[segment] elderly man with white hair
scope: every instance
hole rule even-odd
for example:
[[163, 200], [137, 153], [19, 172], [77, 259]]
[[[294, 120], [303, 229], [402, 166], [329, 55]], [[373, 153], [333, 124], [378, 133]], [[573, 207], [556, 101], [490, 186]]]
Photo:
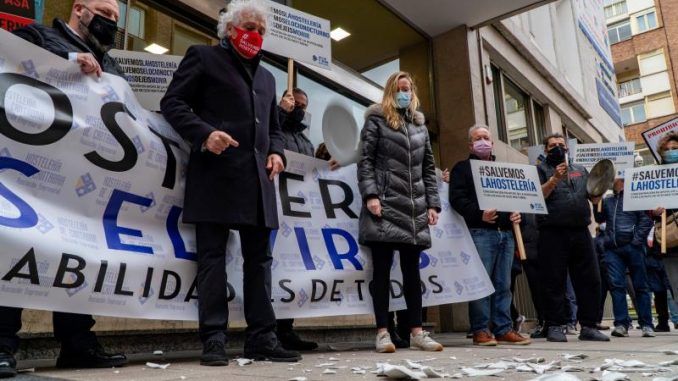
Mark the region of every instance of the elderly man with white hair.
[[457, 163], [451, 172], [449, 196], [451, 206], [464, 218], [481, 260], [492, 282], [495, 292], [490, 296], [469, 302], [469, 314], [474, 345], [493, 346], [500, 344], [525, 345], [530, 343], [530, 339], [522, 336], [513, 329], [510, 308], [512, 298], [510, 288], [514, 248], [513, 223], [520, 223], [522, 217], [518, 212], [511, 213], [499, 212], [495, 209], [480, 210], [472, 175], [470, 160], [479, 160], [494, 161], [496, 157], [492, 156], [493, 142], [488, 126], [477, 125], [470, 128], [468, 133], [470, 154], [468, 158]]
[[[54, 19], [51, 27], [37, 23], [13, 31], [14, 34], [52, 53], [77, 63], [83, 74], [100, 76], [104, 72], [120, 76], [124, 75], [122, 68], [106, 53], [113, 46], [119, 15], [117, 0], [74, 0], [69, 20]], [[124, 355], [105, 353], [91, 329], [96, 324], [91, 315], [61, 312], [53, 312], [53, 325], [55, 338], [61, 343], [61, 349], [55, 366], [62, 368], [107, 368], [125, 365], [128, 361]], [[16, 375], [16, 362], [14, 355], [19, 345], [18, 332], [21, 328], [22, 308], [3, 307], [0, 300], [0, 378], [12, 377]]]
[[273, 75], [260, 64], [262, 43], [266, 32], [267, 7], [258, 0], [233, 0], [220, 16], [218, 33], [222, 40], [218, 46], [193, 46], [189, 48], [161, 102], [161, 109], [166, 119], [192, 146], [188, 164], [183, 221], [195, 224], [198, 262], [197, 286], [199, 297], [199, 333], [203, 344], [202, 365], [223, 366], [229, 363], [224, 349], [228, 317], [225, 251], [230, 231], [239, 231], [242, 251], [244, 313], [247, 324], [244, 356], [251, 359], [296, 362], [302, 357], [297, 353], [283, 349], [275, 333], [276, 322], [271, 302], [271, 256], [269, 241], [271, 230], [279, 227], [273, 178], [284, 169], [284, 144], [276, 107], [275, 81]]

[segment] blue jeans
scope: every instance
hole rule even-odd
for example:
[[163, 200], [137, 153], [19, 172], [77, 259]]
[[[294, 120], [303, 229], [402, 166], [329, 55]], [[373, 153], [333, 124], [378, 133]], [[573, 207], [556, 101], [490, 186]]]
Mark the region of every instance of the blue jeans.
[[493, 327], [492, 331], [496, 335], [502, 335], [507, 333], [512, 327], [510, 308], [512, 296], [510, 291], [511, 271], [514, 253], [514, 240], [513, 233], [509, 231], [502, 231], [491, 229], [469, 229], [470, 233], [482, 262], [492, 282], [495, 292], [490, 296], [477, 300], [469, 302], [469, 314], [472, 333], [488, 329], [491, 320]]
[[604, 260], [608, 273], [610, 292], [612, 298], [614, 315], [615, 319], [614, 326], [622, 325], [628, 328], [631, 322], [628, 312], [626, 284], [626, 271], [629, 270], [634, 289], [636, 296], [636, 304], [639, 324], [643, 327], [653, 327], [651, 311], [651, 297], [647, 277], [645, 265], [645, 255], [643, 247], [635, 246], [631, 244], [626, 245], [612, 250], [608, 249], [605, 253]]
[[565, 298], [568, 305], [569, 315], [567, 321], [567, 323], [575, 325], [577, 322], [577, 308], [578, 310], [576, 296], [572, 283], [571, 278], [568, 271], [567, 279], [566, 292]]

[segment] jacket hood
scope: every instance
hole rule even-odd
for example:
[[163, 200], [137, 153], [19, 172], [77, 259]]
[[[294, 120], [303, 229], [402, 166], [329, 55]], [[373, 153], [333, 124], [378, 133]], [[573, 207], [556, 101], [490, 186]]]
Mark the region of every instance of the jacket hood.
[[[385, 117], [383, 112], [382, 105], [378, 103], [372, 105], [366, 110], [365, 115], [365, 119], [366, 119], [372, 116], [377, 116], [383, 118]], [[412, 117], [412, 123], [418, 126], [422, 126], [425, 125], [425, 117], [423, 113], [419, 111], [415, 111]]]

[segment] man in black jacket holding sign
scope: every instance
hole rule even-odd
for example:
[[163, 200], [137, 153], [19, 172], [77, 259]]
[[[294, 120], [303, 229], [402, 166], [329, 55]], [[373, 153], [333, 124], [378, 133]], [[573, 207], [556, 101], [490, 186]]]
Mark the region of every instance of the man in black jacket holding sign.
[[[122, 69], [107, 53], [114, 41], [119, 15], [117, 0], [76, 0], [73, 4], [71, 14], [68, 23], [55, 18], [52, 28], [39, 24], [35, 24], [13, 31], [14, 34], [65, 59], [75, 62], [79, 65], [83, 74], [100, 76], [104, 72], [120, 76], [124, 75]], [[61, 350], [55, 366], [65, 368], [105, 368], [125, 365], [128, 359], [122, 354], [110, 354], [105, 352], [98, 342], [95, 335], [91, 330], [95, 323], [91, 315], [60, 312], [53, 312], [54, 335], [61, 344]], [[17, 334], [21, 328], [22, 308], [0, 307], [0, 378], [16, 376], [16, 361], [13, 354], [18, 350], [19, 340]]]
[[499, 212], [495, 209], [485, 210], [480, 209], [473, 179], [470, 160], [479, 160], [494, 161], [495, 157], [492, 154], [493, 142], [488, 127], [480, 125], [469, 128], [469, 144], [470, 154], [468, 159], [458, 162], [451, 171], [449, 196], [451, 206], [464, 218], [481, 260], [492, 282], [495, 292], [490, 296], [469, 302], [469, 315], [474, 345], [493, 346], [498, 344], [523, 345], [530, 344], [530, 339], [523, 337], [514, 330], [510, 313], [511, 297], [510, 287], [514, 248], [513, 223], [520, 223], [521, 219], [520, 213]]
[[[586, 185], [589, 174], [584, 167], [574, 164], [569, 164], [566, 159], [567, 147], [563, 136], [558, 133], [545, 137], [544, 142], [546, 158], [537, 167], [549, 215], [538, 215], [539, 237], [539, 265], [542, 277], [544, 317], [548, 326], [547, 341], [566, 342], [565, 327], [567, 314], [563, 300], [565, 293], [568, 270], [572, 281], [578, 305], [577, 318], [581, 325], [580, 340], [595, 341], [609, 341], [608, 337], [597, 331], [601, 281], [597, 259], [588, 227], [591, 222], [591, 211]], [[601, 198], [593, 199], [594, 205]]]

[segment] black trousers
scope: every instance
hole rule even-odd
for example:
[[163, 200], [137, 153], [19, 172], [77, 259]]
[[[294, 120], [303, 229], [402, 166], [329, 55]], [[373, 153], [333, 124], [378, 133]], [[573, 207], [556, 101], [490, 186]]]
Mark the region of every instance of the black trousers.
[[655, 309], [657, 314], [658, 323], [663, 325], [668, 324], [669, 317], [668, 298], [668, 292], [667, 290], [659, 292], [654, 292]]
[[[61, 343], [62, 349], [77, 351], [93, 347], [98, 343], [95, 334], [91, 330], [95, 323], [91, 315], [57, 312], [53, 312], [53, 327], [55, 338]], [[16, 352], [19, 346], [19, 338], [17, 334], [20, 330], [22, 326], [21, 316], [22, 312], [22, 308], [6, 307], [0, 307], [0, 349], [5, 346], [11, 353]]]
[[548, 325], [565, 325], [568, 319], [567, 308], [563, 299], [565, 294], [567, 275], [569, 271], [578, 304], [577, 319], [583, 327], [596, 327], [599, 311], [601, 281], [597, 257], [595, 253], [591, 236], [587, 227], [579, 228], [541, 228], [539, 239], [539, 264], [543, 291], [544, 317]]
[[371, 244], [373, 267], [373, 278], [371, 286], [373, 305], [377, 328], [388, 328], [389, 324], [390, 278], [390, 271], [393, 263], [394, 251], [399, 251], [403, 282], [403, 291], [407, 307], [406, 321], [409, 328], [422, 326], [422, 297], [419, 267], [421, 248], [413, 245], [383, 244]]
[[[247, 324], [245, 346], [246, 351], [273, 347], [278, 343], [275, 333], [276, 321], [271, 302], [271, 270], [272, 258], [269, 245], [270, 229], [261, 227], [243, 226], [238, 227], [241, 242], [243, 262], [243, 290], [244, 312]], [[215, 340], [226, 341], [226, 333], [228, 322], [226, 255], [226, 247], [229, 235], [229, 227], [215, 223], [197, 223], [196, 228], [196, 239], [198, 254], [198, 271], [197, 276], [199, 300], [199, 333], [202, 341]]]
[[294, 319], [278, 319], [276, 323], [277, 325], [277, 332], [281, 333], [284, 332], [289, 332], [293, 331], [293, 327]]
[[539, 267], [537, 259], [531, 259], [529, 258], [522, 262], [523, 270], [525, 273], [530, 291], [532, 301], [537, 315], [537, 319], [540, 324], [543, 324], [544, 320], [543, 311], [543, 301]]

